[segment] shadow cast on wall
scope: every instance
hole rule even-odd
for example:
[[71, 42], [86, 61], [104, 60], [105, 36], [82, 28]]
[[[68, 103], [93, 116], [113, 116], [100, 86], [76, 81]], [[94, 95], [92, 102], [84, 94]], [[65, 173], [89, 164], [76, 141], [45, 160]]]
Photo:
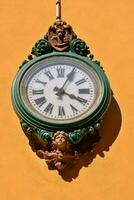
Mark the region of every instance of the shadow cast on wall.
[[106, 115], [104, 120], [104, 124], [100, 130], [99, 132], [100, 132], [102, 137], [98, 144], [98, 145], [95, 146], [93, 151], [84, 153], [77, 162], [73, 166], [69, 166], [60, 172], [59, 173], [65, 181], [70, 182], [78, 177], [80, 169], [83, 167], [88, 167], [93, 161], [96, 157], [98, 155], [102, 157], [102, 158], [105, 157], [104, 151], [105, 152], [109, 151], [111, 145], [113, 144], [117, 137], [119, 133], [121, 127], [122, 121], [121, 111], [117, 102], [114, 97], [113, 97], [108, 111]]

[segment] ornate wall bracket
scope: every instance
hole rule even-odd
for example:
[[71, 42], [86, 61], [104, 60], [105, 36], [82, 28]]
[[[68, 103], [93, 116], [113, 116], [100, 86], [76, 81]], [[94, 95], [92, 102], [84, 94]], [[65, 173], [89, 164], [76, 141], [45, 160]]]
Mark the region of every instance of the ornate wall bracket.
[[[101, 123], [96, 123], [94, 127], [92, 126], [86, 128], [80, 129], [67, 133], [64, 131], [51, 132], [51, 131], [42, 130], [38, 128], [29, 126], [27, 123], [22, 120], [21, 121], [21, 125], [24, 132], [28, 138], [29, 139], [29, 143], [32, 149], [37, 155], [40, 158], [45, 160], [49, 168], [50, 169], [54, 169], [61, 170], [63, 169], [70, 164], [72, 164], [79, 158], [82, 153], [83, 149], [90, 151], [92, 149], [96, 142], [98, 142], [100, 138], [100, 136], [97, 130], [100, 128]], [[88, 145], [85, 145], [84, 140], [84, 138], [88, 139]]]

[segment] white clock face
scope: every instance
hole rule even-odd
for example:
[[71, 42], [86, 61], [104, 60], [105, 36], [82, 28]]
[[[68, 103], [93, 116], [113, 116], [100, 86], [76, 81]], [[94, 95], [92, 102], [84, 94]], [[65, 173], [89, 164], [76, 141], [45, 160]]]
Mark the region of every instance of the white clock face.
[[97, 75], [90, 66], [86, 64], [71, 58], [66, 57], [62, 58], [61, 57], [57, 58], [53, 58], [46, 60], [40, 62], [35, 64], [30, 68], [26, 74], [23, 79], [22, 90], [22, 94], [27, 105], [29, 109], [41, 118], [45, 120], [61, 122], [70, 121], [70, 120], [75, 121], [79, 120], [85, 116], [94, 109], [101, 96], [100, 91], [100, 81]]

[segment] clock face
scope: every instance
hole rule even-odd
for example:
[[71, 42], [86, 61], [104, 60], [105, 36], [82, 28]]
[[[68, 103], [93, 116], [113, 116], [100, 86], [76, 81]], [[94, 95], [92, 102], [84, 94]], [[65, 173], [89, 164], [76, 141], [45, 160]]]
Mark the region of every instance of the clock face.
[[55, 57], [50, 57], [33, 64], [25, 74], [21, 83], [21, 93], [24, 102], [28, 109], [42, 120], [52, 123], [64, 124], [81, 120], [90, 115], [99, 103], [101, 99], [101, 82], [97, 74], [93, 68], [89, 65], [79, 60], [65, 56]]

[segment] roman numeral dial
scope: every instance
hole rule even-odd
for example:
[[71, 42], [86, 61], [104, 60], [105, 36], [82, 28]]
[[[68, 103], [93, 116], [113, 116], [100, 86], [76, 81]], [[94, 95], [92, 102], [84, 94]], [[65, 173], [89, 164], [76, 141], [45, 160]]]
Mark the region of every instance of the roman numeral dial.
[[82, 67], [78, 65], [78, 66], [67, 64], [54, 64], [50, 65], [50, 64], [44, 62], [38, 70], [33, 73], [30, 73], [30, 77], [29, 82], [27, 87], [29, 103], [33, 111], [33, 107], [35, 111], [42, 119], [57, 120], [62, 120], [60, 121], [73, 120], [79, 118], [85, 114], [91, 107], [95, 100], [94, 92], [95, 88], [94, 83], [94, 79], [85, 71], [84, 71]]

